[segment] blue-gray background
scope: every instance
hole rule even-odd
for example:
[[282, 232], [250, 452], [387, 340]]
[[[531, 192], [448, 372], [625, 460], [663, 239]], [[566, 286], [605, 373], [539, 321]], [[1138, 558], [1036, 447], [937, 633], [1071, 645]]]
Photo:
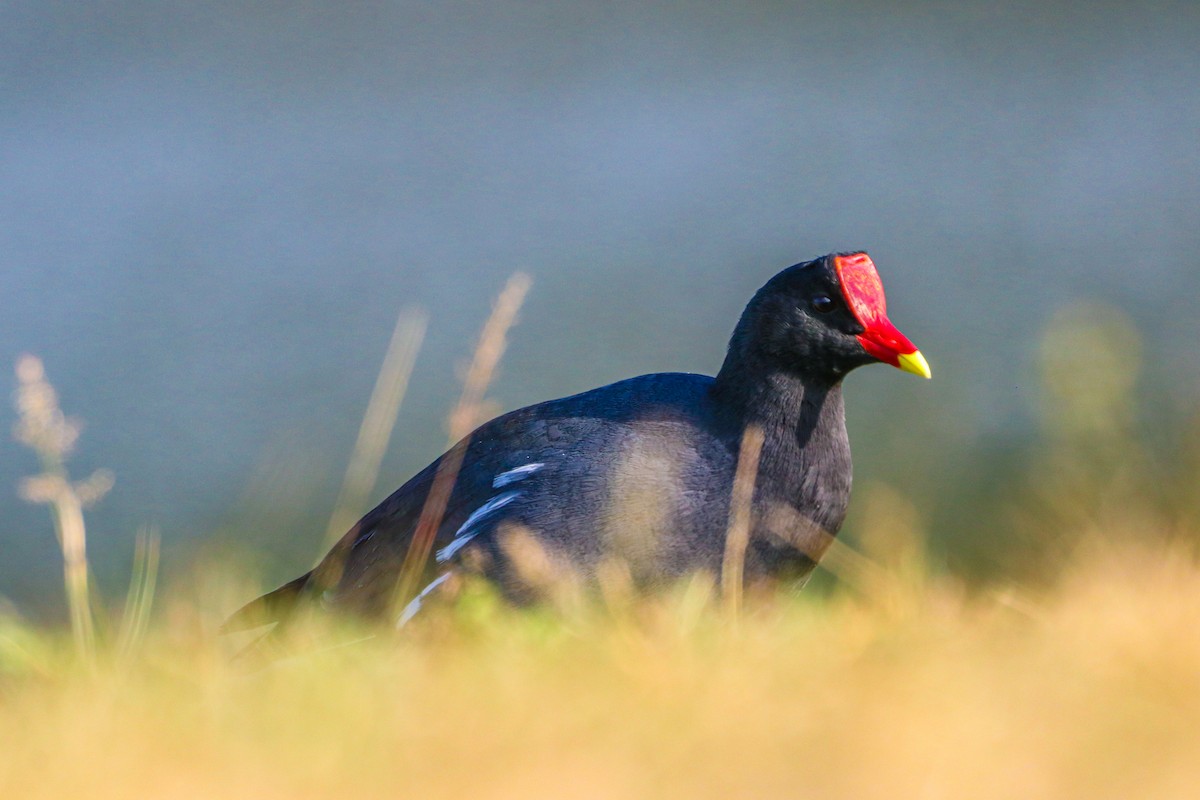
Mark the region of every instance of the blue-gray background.
[[[43, 357], [67, 411], [88, 422], [73, 472], [112, 467], [117, 487], [89, 517], [92, 554], [103, 583], [118, 591], [139, 525], [157, 526], [176, 568], [206, 548], [242, 548], [275, 578], [313, 559], [398, 309], [416, 304], [430, 311], [431, 326], [375, 499], [438, 453], [460, 366], [498, 288], [519, 267], [536, 279], [492, 394], [505, 409], [652, 370], [715, 371], [737, 313], [754, 289], [780, 267], [832, 250], [867, 248], [881, 268], [895, 322], [927, 352], [937, 376], [930, 384], [878, 367], [855, 375], [848, 394], [859, 478], [886, 480], [933, 504], [948, 472], [969, 480], [982, 454], [1032, 435], [1036, 335], [1057, 307], [1088, 297], [1125, 309], [1145, 334], [1145, 379], [1171, 410], [1200, 393], [1199, 262], [1200, 4], [1174, 3], [821, 2], [817, 3], [385, 3], [39, 2], [0, 5], [0, 362], [30, 351]], [[36, 464], [8, 435], [0, 445], [0, 593], [30, 608], [57, 604], [59, 566], [46, 511], [20, 502], [15, 483]]]

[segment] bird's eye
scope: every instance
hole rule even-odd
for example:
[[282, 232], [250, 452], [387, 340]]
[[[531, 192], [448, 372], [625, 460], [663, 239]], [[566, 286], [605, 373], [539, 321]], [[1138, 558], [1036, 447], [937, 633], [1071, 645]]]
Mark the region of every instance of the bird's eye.
[[833, 298], [827, 295], [818, 295], [812, 299], [811, 304], [815, 311], [822, 314], [826, 314], [834, 311], [837, 307], [837, 301]]

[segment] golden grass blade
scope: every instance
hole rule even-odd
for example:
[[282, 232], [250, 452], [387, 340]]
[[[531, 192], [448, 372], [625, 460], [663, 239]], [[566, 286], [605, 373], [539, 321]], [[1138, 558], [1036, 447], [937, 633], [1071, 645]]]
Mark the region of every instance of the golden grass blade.
[[86, 529], [79, 500], [71, 491], [66, 490], [56, 495], [51, 505], [63, 556], [64, 580], [68, 601], [71, 624], [79, 653], [86, 659], [92, 659], [95, 649], [95, 629], [90, 602], [89, 571], [86, 549]]
[[517, 315], [531, 284], [530, 276], [518, 271], [511, 277], [493, 305], [493, 310], [482, 331], [471, 363], [464, 380], [464, 388], [457, 405], [449, 418], [450, 448], [440, 463], [401, 569], [394, 597], [394, 608], [401, 608], [416, 594], [417, 586], [429, 557], [433, 542], [444, 515], [468, 445], [466, 438], [482, 421], [479, 417], [485, 393], [506, 347], [507, 332], [515, 324]]
[[743, 433], [732, 491], [730, 510], [730, 520], [727, 532], [721, 579], [722, 596], [727, 610], [735, 619], [740, 612], [743, 591], [745, 555], [752, 525], [752, 502], [764, 437], [761, 428], [751, 425]]
[[148, 627], [157, 583], [160, 549], [160, 537], [154, 530], [141, 529], [136, 540], [133, 570], [122, 615], [117, 651], [120, 658], [129, 659], [137, 652], [143, 641]]
[[887, 569], [849, 544], [832, 537], [818, 565], [846, 584], [865, 596], [878, 595], [881, 588], [889, 582], [889, 575]]
[[427, 315], [421, 310], [404, 309], [400, 313], [364, 416], [325, 537], [326, 549], [334, 544], [361, 515], [378, 479], [379, 470], [389, 442], [427, 326]]

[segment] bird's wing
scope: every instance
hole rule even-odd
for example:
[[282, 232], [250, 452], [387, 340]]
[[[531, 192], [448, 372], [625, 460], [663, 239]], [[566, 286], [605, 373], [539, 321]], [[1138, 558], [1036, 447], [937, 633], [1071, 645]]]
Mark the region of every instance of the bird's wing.
[[[376, 616], [390, 609], [400, 572], [438, 472], [448, 460], [444, 454], [390, 495], [351, 528], [312, 571], [255, 600], [236, 612], [224, 625], [226, 631], [244, 630], [286, 619], [300, 602], [313, 599], [322, 605]], [[472, 434], [432, 544], [421, 585], [426, 587], [451, 568], [465, 546], [509, 515], [522, 497], [523, 489], [563, 448], [547, 446], [548, 436], [559, 432], [554, 426], [529, 413], [514, 412], [483, 425]]]
[[[454, 487], [432, 543], [432, 551], [419, 586], [427, 588], [453, 567], [461, 552], [504, 521], [523, 514], [536, 514], [541, 527], [564, 536], [574, 521], [582, 532], [587, 526], [579, 522], [602, 484], [615, 438], [629, 422], [631, 410], [647, 396], [700, 394], [711, 380], [702, 376], [666, 374], [631, 379], [582, 394], [512, 411], [483, 425], [470, 435]], [[312, 599], [329, 606], [375, 616], [390, 611], [399, 574], [437, 474], [447, 458], [445, 454], [398, 489], [352, 527], [313, 571], [249, 604], [227, 623], [233, 629], [284, 619], [301, 600]], [[530, 509], [528, 500], [540, 491], [543, 501]], [[548, 492], [555, 502], [544, 502]]]

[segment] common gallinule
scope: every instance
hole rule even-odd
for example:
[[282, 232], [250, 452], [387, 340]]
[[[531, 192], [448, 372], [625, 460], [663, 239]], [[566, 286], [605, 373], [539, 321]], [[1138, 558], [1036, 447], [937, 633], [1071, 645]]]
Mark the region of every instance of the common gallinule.
[[879, 361], [927, 378], [931, 372], [921, 352], [887, 319], [884, 292], [874, 264], [865, 252], [829, 255], [789, 267], [768, 281], [748, 303], [733, 333], [723, 365], [716, 377], [679, 373], [649, 374], [509, 412], [477, 428], [460, 446], [461, 466], [439, 522], [428, 525], [427, 558], [415, 566], [406, 596], [397, 598], [397, 583], [428, 495], [446, 454], [413, 477], [354, 525], [315, 569], [247, 606], [232, 619], [233, 627], [282, 619], [303, 600], [378, 617], [389, 613], [403, 623], [456, 572], [480, 572], [516, 600], [529, 595], [528, 576], [505, 543], [507, 531], [519, 531], [538, 546], [547, 561], [587, 580], [605, 563], [619, 559], [638, 583], [651, 585], [699, 571], [720, 574], [730, 522], [731, 494], [743, 433], [752, 425], [763, 433], [751, 508], [750, 534], [743, 561], [746, 579], [808, 573], [843, 523], [850, 497], [852, 470], [842, 395], [842, 380], [854, 368]]

